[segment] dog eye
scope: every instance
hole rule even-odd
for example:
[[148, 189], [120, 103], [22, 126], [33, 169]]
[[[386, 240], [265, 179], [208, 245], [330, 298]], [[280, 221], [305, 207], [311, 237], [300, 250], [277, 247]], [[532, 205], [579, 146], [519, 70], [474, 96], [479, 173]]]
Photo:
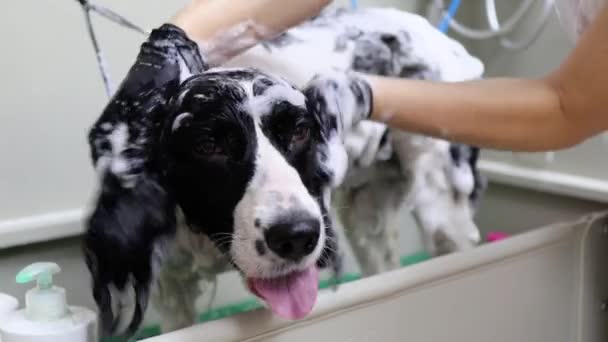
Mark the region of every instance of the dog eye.
[[213, 139], [207, 138], [197, 143], [193, 151], [198, 155], [207, 157], [211, 156], [224, 155], [224, 148]]
[[300, 125], [296, 127], [292, 136], [292, 143], [300, 143], [305, 141], [309, 138], [310, 134], [310, 127], [309, 127], [305, 125]]

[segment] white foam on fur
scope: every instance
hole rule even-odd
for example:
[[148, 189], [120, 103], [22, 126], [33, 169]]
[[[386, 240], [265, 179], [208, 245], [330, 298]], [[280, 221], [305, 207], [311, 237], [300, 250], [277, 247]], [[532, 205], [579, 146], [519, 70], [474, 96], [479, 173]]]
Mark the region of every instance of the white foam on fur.
[[[336, 50], [336, 41], [354, 27], [364, 32], [405, 33], [409, 38], [407, 44], [408, 60], [419, 61], [438, 74], [439, 81], [452, 82], [478, 79], [483, 75], [484, 67], [480, 60], [468, 53], [462, 44], [444, 34], [419, 15], [388, 8], [369, 8], [356, 11], [346, 11], [335, 16], [328, 12], [316, 19], [289, 30], [287, 38], [292, 40], [277, 48], [270, 43], [268, 48], [260, 45], [233, 59], [226, 65], [255, 67], [281, 76], [300, 87], [304, 87], [316, 74], [335, 74], [335, 70], [348, 70], [351, 66], [356, 44], [347, 39], [341, 49]], [[479, 232], [472, 219], [472, 214], [467, 199], [456, 202], [452, 200], [452, 188], [462, 194], [469, 194], [465, 190], [473, 188], [473, 177], [466, 168], [454, 169], [449, 152], [449, 142], [410, 134], [391, 144], [395, 148], [415, 153], [401, 156], [402, 163], [412, 167], [404, 177], [419, 176], [408, 197], [426, 236], [430, 238], [437, 229], [448, 229], [447, 235], [461, 241], [460, 245], [465, 246], [479, 240]], [[367, 145], [379, 135], [372, 129], [364, 130], [360, 136], [347, 142], [348, 158], [365, 157]], [[345, 160], [342, 148], [330, 145], [332, 164], [342, 164]], [[347, 182], [368, 179], [375, 176], [364, 171], [353, 174], [349, 171]], [[385, 112], [383, 118], [387, 120], [394, 116], [394, 112]], [[362, 162], [369, 163], [372, 158], [362, 158]], [[358, 125], [366, 129], [367, 122]], [[443, 134], [448, 135], [448, 130], [441, 130]], [[427, 245], [432, 245], [432, 241], [427, 240]], [[388, 153], [384, 151], [379, 157]], [[428, 247], [431, 252], [434, 247]]]
[[474, 180], [473, 176], [472, 171], [468, 163], [462, 162], [460, 165], [452, 167], [450, 177], [451, 175], [451, 182], [457, 191], [464, 195], [469, 194], [473, 191], [474, 187]]
[[336, 189], [343, 181], [347, 172], [348, 168], [348, 156], [347, 152], [344, 147], [342, 140], [338, 135], [333, 135], [328, 141], [328, 151], [326, 164], [329, 170], [333, 171], [333, 177], [331, 186]]
[[274, 105], [278, 102], [285, 101], [295, 106], [305, 108], [305, 97], [301, 92], [296, 90], [285, 84], [279, 84], [269, 87], [262, 95], [254, 96], [256, 97], [250, 96], [250, 100], [245, 104], [248, 111], [257, 115], [264, 115], [269, 113]]
[[[323, 58], [319, 58], [317, 51], [334, 51], [337, 37], [345, 33], [348, 29], [355, 27], [363, 31], [407, 32], [410, 38], [411, 54], [412, 58], [422, 61], [433, 69], [440, 72], [442, 81], [450, 82], [477, 79], [483, 74], [484, 68], [481, 61], [467, 52], [463, 45], [439, 31], [420, 15], [387, 8], [367, 8], [358, 11], [341, 13], [338, 20], [331, 21], [331, 15], [323, 27], [316, 22], [308, 23], [292, 28], [288, 32], [297, 42], [271, 51], [262, 46], [257, 46], [228, 62], [227, 65], [242, 66], [254, 66], [264, 70], [269, 70], [286, 78], [298, 86], [302, 86], [318, 73], [327, 73], [336, 68], [343, 70], [350, 67], [353, 46], [349, 43], [342, 52], [324, 53]], [[314, 42], [316, 48], [312, 50], [307, 42]], [[297, 40], [304, 42], [299, 44]]]
[[[346, 150], [348, 151], [348, 155], [356, 158], [360, 167], [369, 167], [379, 160], [385, 160], [389, 158], [392, 151], [390, 144], [386, 144], [386, 146], [380, 146], [380, 142], [387, 127], [383, 124], [371, 121], [362, 121], [356, 125], [346, 136], [345, 141]], [[381, 150], [380, 148], [385, 148], [385, 150]]]
[[236, 24], [225, 30], [216, 34], [208, 41], [198, 42], [199, 47], [204, 53], [207, 59], [208, 63], [212, 66], [220, 65], [237, 54], [256, 44], [261, 40], [270, 38], [276, 35], [274, 31], [250, 19], [243, 22]]
[[192, 72], [190, 70], [187, 66], [183, 58], [179, 57], [181, 58], [178, 58], [178, 63], [180, 70], [180, 82], [182, 82], [191, 76], [192, 76]]
[[380, 8], [371, 8], [352, 14], [345, 14], [343, 19], [349, 23], [364, 30], [381, 27], [388, 32], [405, 30], [410, 35], [413, 55], [441, 72], [441, 80], [446, 82], [467, 80], [479, 78], [483, 74], [484, 68], [483, 63], [477, 58], [469, 54], [462, 44], [444, 34], [432, 25], [423, 16], [394, 9]]
[[[480, 240], [480, 232], [472, 219], [473, 215], [468, 196], [473, 187], [472, 174], [466, 175], [464, 167], [454, 173], [455, 166], [451, 160], [449, 149], [450, 145], [447, 141], [402, 133], [396, 133], [393, 138], [398, 142], [394, 146], [400, 160], [408, 165], [413, 181], [409, 198], [417, 220], [422, 230], [426, 249], [431, 253], [439, 253], [436, 243], [432, 240], [436, 233], [440, 231], [456, 245], [458, 250], [464, 250], [474, 247]], [[453, 190], [459, 191], [457, 198], [454, 198]], [[461, 193], [460, 190], [469, 190]]]
[[188, 112], [184, 112], [186, 113], [182, 113], [177, 116], [172, 124], [172, 131], [174, 131], [181, 127], [182, 123], [183, 120], [187, 118], [192, 117], [192, 114]]
[[[110, 144], [110, 151], [107, 151], [98, 158], [96, 165], [97, 171], [101, 177], [106, 172], [110, 172], [118, 177], [125, 187], [133, 187], [132, 177], [127, 174], [130, 168], [129, 162], [122, 156], [122, 152], [127, 148], [129, 140], [129, 133], [127, 123], [119, 123], [114, 126], [112, 132], [107, 137]], [[112, 129], [111, 124], [105, 122], [103, 129], [109, 130]]]

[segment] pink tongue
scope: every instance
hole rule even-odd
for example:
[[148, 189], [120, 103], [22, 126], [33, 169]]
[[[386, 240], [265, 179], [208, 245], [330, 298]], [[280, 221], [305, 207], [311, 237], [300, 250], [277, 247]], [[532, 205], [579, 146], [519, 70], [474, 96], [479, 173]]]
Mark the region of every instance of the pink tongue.
[[318, 269], [314, 266], [312, 266], [303, 271], [293, 273], [282, 277], [270, 279], [249, 279], [248, 283], [251, 290], [268, 304], [273, 312], [282, 318], [294, 320], [303, 318], [312, 310], [316, 301], [318, 289]]

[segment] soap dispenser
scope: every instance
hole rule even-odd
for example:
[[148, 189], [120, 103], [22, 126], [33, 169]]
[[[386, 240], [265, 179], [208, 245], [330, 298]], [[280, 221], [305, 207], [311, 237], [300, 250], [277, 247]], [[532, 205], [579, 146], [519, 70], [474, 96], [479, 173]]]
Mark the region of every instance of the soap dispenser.
[[49, 262], [38, 262], [30, 265], [21, 270], [16, 277], [17, 283], [23, 284], [35, 281], [37, 286], [26, 293], [25, 308], [20, 310], [7, 313], [0, 322], [0, 341], [6, 342], [97, 342], [97, 321], [95, 312], [86, 308], [80, 307], [68, 306], [65, 289], [53, 285], [53, 275], [61, 271], [57, 264]]

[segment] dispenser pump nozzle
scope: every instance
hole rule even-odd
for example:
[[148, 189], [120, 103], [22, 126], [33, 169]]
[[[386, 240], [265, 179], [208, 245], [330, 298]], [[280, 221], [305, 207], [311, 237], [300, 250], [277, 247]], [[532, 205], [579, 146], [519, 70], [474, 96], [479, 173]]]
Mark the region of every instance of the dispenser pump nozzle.
[[16, 277], [16, 282], [20, 284], [28, 283], [35, 280], [37, 284], [36, 288], [29, 290], [26, 295], [26, 315], [28, 319], [36, 321], [50, 321], [62, 318], [67, 314], [68, 310], [65, 290], [59, 287], [53, 286], [53, 275], [59, 273], [61, 270], [57, 264], [50, 262], [38, 262], [30, 265], [21, 270]]

